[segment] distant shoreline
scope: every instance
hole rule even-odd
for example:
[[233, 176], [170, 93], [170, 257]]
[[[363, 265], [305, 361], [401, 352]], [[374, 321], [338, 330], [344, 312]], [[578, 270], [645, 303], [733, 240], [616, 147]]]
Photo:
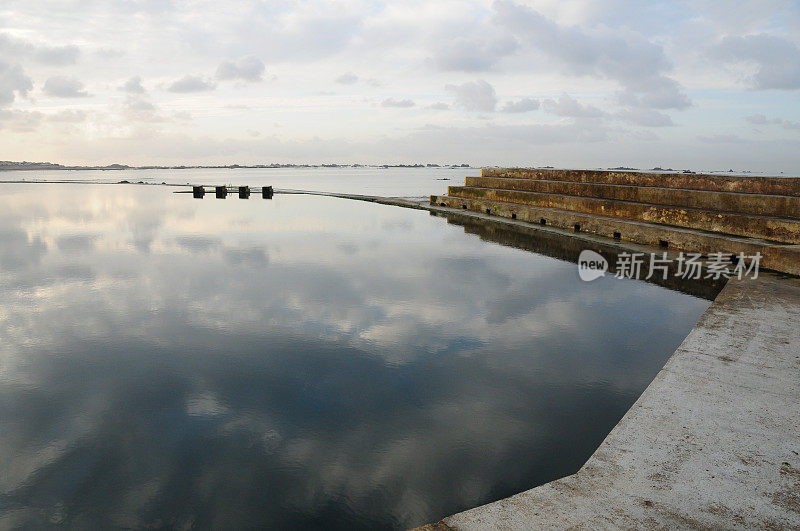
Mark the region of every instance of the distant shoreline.
[[[206, 169], [317, 169], [354, 168], [389, 169], [469, 169], [496, 168], [501, 167], [492, 165], [476, 166], [465, 164], [441, 165], [437, 164], [360, 164], [356, 163], [346, 164], [281, 164], [277, 163], [250, 165], [235, 164], [225, 165], [155, 165], [133, 166], [118, 164], [113, 164], [102, 166], [72, 166], [46, 162], [26, 162], [0, 161], [0, 172], [23, 171], [49, 171], [53, 170], [70, 171], [110, 171], [133, 170], [183, 170]], [[600, 167], [592, 168], [557, 168], [561, 169], [577, 169], [674, 174], [672, 173], [751, 176], [764, 176], [787, 177], [796, 175], [782, 172], [763, 172], [747, 170], [695, 170], [655, 167], [647, 169], [622, 166], [604, 168]], [[557, 169], [553, 166], [526, 166], [519, 169]]]
[[469, 164], [440, 165], [436, 164], [377, 164], [373, 165], [363, 164], [278, 164], [244, 165], [237, 164], [225, 165], [160, 165], [132, 166], [117, 164], [113, 164], [102, 166], [70, 166], [52, 163], [0, 161], [0, 171], [66, 170], [74, 171], [83, 170], [111, 171], [128, 170], [170, 170], [193, 169], [265, 169], [288, 168], [377, 168], [381, 169], [396, 168], [410, 168], [414, 169], [425, 168], [442, 168], [447, 169], [472, 168]]

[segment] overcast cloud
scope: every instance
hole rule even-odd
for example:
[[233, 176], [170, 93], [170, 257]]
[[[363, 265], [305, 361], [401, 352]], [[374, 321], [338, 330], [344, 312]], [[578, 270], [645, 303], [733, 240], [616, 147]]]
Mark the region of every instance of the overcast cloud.
[[341, 84], [350, 85], [355, 83], [359, 80], [358, 76], [351, 72], [348, 72], [336, 77], [335, 81]]
[[415, 106], [415, 104], [412, 100], [406, 99], [401, 100], [397, 100], [393, 98], [389, 98], [384, 100], [381, 104], [384, 107], [390, 107], [407, 108]]
[[62, 98], [77, 98], [88, 97], [89, 95], [86, 91], [82, 82], [71, 76], [58, 75], [49, 78], [45, 81], [43, 89], [44, 93], [50, 96]]
[[542, 104], [545, 111], [562, 117], [583, 118], [598, 118], [604, 115], [604, 112], [592, 105], [585, 105], [580, 103], [575, 99], [564, 93], [557, 100], [549, 99], [544, 100]]
[[530, 98], [524, 98], [517, 101], [510, 101], [504, 104], [502, 111], [508, 113], [522, 113], [536, 110], [541, 106], [538, 100]]
[[14, 102], [16, 96], [26, 96], [33, 86], [29, 77], [25, 75], [20, 65], [12, 65], [0, 60], [0, 107], [7, 106]]
[[216, 70], [216, 78], [223, 80], [229, 80], [236, 79], [253, 82], [262, 80], [265, 70], [265, 65], [261, 60], [253, 56], [248, 56], [235, 61], [223, 61]]
[[214, 90], [215, 84], [211, 81], [207, 80], [195, 75], [187, 75], [175, 81], [170, 84], [167, 90], [171, 92], [180, 93], [184, 93], [201, 92]]
[[740, 36], [725, 36], [715, 50], [715, 54], [722, 60], [730, 63], [745, 62], [750, 62], [756, 65], [756, 71], [747, 78], [752, 87], [758, 89], [775, 89], [788, 90], [800, 88], [800, 48], [794, 43], [786, 39], [766, 34]]
[[134, 94], [142, 94], [146, 92], [144, 88], [141, 83], [141, 76], [134, 76], [126, 81], [121, 88], [123, 91]]
[[454, 101], [455, 105], [467, 111], [472, 111], [489, 112], [494, 111], [497, 104], [497, 98], [495, 90], [489, 83], [484, 80], [479, 80], [472, 82], [468, 82], [458, 85], [449, 84], [445, 86], [446, 90], [454, 95]]
[[[54, 160], [67, 163], [212, 163], [333, 162], [391, 163], [460, 161], [477, 165], [664, 166], [715, 169], [717, 165], [745, 170], [800, 173], [800, 4], [788, 0], [760, 0], [739, 4], [710, 0], [698, 2], [595, 0], [444, 0], [440, 2], [344, 0], [194, 2], [175, 0], [168, 2], [5, 0], [0, 15], [0, 160]], [[744, 154], [761, 153], [757, 160]]]

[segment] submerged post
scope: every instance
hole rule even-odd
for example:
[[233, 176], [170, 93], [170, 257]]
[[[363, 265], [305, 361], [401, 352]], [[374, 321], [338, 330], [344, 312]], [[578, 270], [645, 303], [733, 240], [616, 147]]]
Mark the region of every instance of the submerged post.
[[271, 186], [263, 186], [262, 189], [262, 198], [267, 199], [271, 199], [273, 195], [273, 187]]
[[250, 191], [249, 186], [239, 186], [238, 189], [239, 198], [242, 199], [248, 199], [250, 195]]
[[198, 198], [202, 199], [204, 197], [205, 193], [205, 188], [202, 186], [193, 186], [193, 198]]
[[227, 187], [225, 186], [217, 186], [215, 187], [216, 193], [216, 198], [221, 199], [222, 199], [226, 198], [227, 194]]

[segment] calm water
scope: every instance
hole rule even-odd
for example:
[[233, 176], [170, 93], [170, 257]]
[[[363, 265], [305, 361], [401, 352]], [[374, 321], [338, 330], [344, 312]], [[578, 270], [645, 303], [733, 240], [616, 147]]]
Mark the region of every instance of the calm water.
[[80, 171], [14, 171], [0, 172], [0, 182], [24, 179], [28, 181], [86, 181], [106, 183], [116, 183], [123, 180], [135, 183], [141, 182], [151, 184], [164, 183], [173, 184], [240, 185], [259, 186], [270, 185], [278, 189], [288, 189], [384, 196], [415, 197], [446, 193], [448, 185], [464, 184], [464, 176], [480, 176], [480, 168], [363, 168], [303, 168], [150, 170]]
[[646, 386], [710, 303], [638, 281], [607, 278], [583, 284], [574, 264], [485, 241], [425, 212], [324, 197], [276, 195], [273, 200], [195, 199], [163, 187], [0, 184], [0, 529], [14, 526], [238, 528], [400, 528], [418, 525], [576, 471]]

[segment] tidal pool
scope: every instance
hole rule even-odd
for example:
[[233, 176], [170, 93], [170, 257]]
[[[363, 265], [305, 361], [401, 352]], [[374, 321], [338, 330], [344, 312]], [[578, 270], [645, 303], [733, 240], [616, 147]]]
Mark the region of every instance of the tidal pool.
[[325, 197], [277, 195], [271, 200], [195, 199], [162, 186], [3, 184], [0, 193], [0, 528], [19, 526], [235, 528], [406, 528], [504, 497], [576, 471], [636, 399], [708, 306], [709, 301], [639, 281], [604, 278], [582, 283], [574, 263], [485, 241], [426, 212]]

